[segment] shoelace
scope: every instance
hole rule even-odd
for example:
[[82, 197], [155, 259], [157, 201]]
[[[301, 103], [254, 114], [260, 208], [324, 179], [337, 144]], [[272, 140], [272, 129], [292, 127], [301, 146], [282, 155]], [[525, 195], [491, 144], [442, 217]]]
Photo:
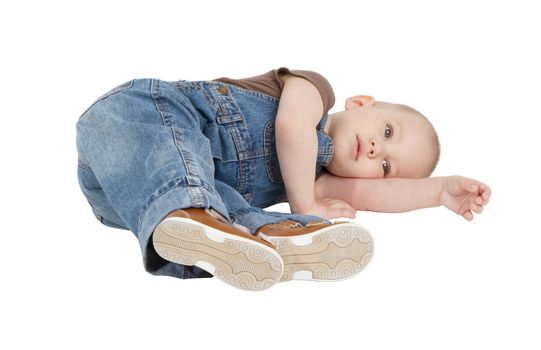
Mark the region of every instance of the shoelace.
[[251, 234], [250, 230], [246, 227], [242, 225], [235, 223], [231, 223], [224, 217], [212, 208], [209, 208], [205, 210], [211, 215], [216, 218], [220, 221], [226, 224], [232, 225], [236, 228], [248, 234]]
[[230, 224], [228, 220], [219, 213], [218, 212], [211, 208], [208, 208], [204, 210], [211, 215], [216, 218], [220, 221], [227, 224]]
[[289, 220], [285, 221], [282, 221], [271, 225], [275, 225], [279, 227], [280, 228], [291, 228], [302, 227], [302, 224]]
[[[303, 225], [297, 222], [291, 220], [287, 220], [285, 221], [279, 222], [275, 224], [271, 224], [279, 227], [277, 228], [292, 228], [303, 227]], [[323, 219], [322, 220], [314, 221], [309, 222], [305, 227], [309, 227], [321, 225], [328, 225], [333, 223], [327, 220]]]
[[316, 221], [312, 221], [307, 224], [306, 227], [308, 227], [320, 225], [328, 225], [333, 223], [327, 220], [323, 219], [323, 220]]

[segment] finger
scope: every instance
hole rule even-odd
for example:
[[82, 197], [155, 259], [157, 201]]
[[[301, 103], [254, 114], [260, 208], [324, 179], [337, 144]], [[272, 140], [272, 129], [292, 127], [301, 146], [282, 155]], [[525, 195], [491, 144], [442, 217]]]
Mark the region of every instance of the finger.
[[356, 215], [357, 210], [353, 207], [347, 202], [339, 199], [329, 199], [326, 201], [326, 205], [335, 217], [346, 217], [354, 219]]
[[481, 193], [480, 197], [482, 198], [482, 205], [487, 205], [489, 202], [490, 194], [490, 190], [489, 188], [488, 193], [486, 192]]
[[355, 218], [355, 217], [354, 213], [350, 210], [342, 210], [344, 209], [337, 211], [332, 214], [334, 214], [333, 217], [344, 217], [351, 218], [351, 219]]
[[482, 196], [477, 196], [475, 200], [475, 204], [482, 206], [484, 206], [488, 204], [489, 203], [489, 199], [483, 199]]
[[346, 212], [351, 213], [356, 211], [355, 209], [346, 203], [341, 203], [334, 206], [333, 205], [333, 209], [338, 210], [344, 212]]
[[475, 200], [475, 204], [482, 206], [484, 206], [488, 204], [489, 200], [487, 198], [486, 200], [481, 197], [483, 196], [478, 196]]
[[331, 201], [331, 205], [335, 206], [338, 208], [349, 208], [353, 209], [353, 208], [350, 204], [345, 201], [337, 199], [335, 199]]
[[343, 209], [339, 211], [341, 212], [339, 213], [343, 216], [341, 217], [352, 218], [350, 219], [355, 218], [355, 210], [347, 209]]
[[481, 184], [480, 192], [484, 200], [488, 200], [490, 198], [491, 194], [491, 189], [488, 185], [484, 184]]
[[470, 206], [470, 210], [474, 212], [479, 214], [482, 213], [483, 209], [483, 207], [482, 206], [478, 206], [478, 205], [473, 204]]
[[350, 203], [344, 202], [342, 203], [344, 203], [343, 208], [344, 208], [352, 212], [356, 212], [356, 209], [349, 204]]

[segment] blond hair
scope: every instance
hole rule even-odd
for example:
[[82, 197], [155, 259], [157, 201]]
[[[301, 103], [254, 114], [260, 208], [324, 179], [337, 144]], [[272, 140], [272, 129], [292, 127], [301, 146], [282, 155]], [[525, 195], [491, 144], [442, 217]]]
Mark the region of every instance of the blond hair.
[[424, 177], [429, 177], [434, 171], [439, 161], [441, 153], [441, 147], [438, 135], [434, 127], [428, 118], [421, 113], [415, 109], [409, 106], [402, 104], [391, 103], [387, 102], [378, 101], [374, 103], [376, 107], [390, 108], [398, 111], [403, 112], [416, 117], [422, 120], [426, 124], [429, 129], [429, 132], [431, 136], [431, 145], [434, 151], [430, 160], [428, 171], [424, 175]]

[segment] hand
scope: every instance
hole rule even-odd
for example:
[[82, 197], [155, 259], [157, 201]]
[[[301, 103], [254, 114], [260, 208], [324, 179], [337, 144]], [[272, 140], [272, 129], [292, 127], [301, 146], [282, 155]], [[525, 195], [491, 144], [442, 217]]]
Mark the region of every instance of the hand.
[[442, 186], [440, 196], [440, 203], [449, 209], [462, 216], [468, 221], [474, 220], [472, 211], [479, 214], [483, 211], [483, 206], [488, 204], [491, 193], [490, 187], [476, 180], [462, 177], [460, 176], [451, 176], [442, 178]]
[[342, 217], [347, 217], [353, 219], [355, 218], [356, 210], [346, 202], [339, 199], [322, 198], [324, 199], [316, 199], [312, 208], [303, 214], [308, 215], [313, 215], [321, 217], [327, 220]]

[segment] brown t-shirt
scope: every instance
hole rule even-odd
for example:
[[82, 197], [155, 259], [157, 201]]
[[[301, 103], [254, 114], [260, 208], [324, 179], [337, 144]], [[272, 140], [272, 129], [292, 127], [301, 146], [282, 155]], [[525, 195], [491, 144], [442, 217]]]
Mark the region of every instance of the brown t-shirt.
[[333, 107], [335, 100], [334, 92], [328, 80], [321, 75], [313, 71], [297, 70], [290, 70], [284, 66], [280, 68], [273, 70], [261, 75], [240, 79], [233, 79], [225, 77], [214, 79], [212, 80], [232, 84], [247, 89], [257, 91], [271, 96], [279, 100], [281, 95], [284, 83], [284, 77], [290, 74], [295, 76], [304, 78], [312, 82], [319, 92], [322, 98], [324, 108], [323, 115], [327, 114], [329, 110]]

